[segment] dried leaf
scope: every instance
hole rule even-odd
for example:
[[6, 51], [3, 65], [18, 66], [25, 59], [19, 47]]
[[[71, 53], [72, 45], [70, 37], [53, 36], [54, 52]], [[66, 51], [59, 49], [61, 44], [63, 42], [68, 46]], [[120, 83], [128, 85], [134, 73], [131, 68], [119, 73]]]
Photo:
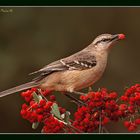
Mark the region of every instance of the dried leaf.
[[36, 122], [32, 123], [32, 129], [36, 129], [39, 125], [39, 122]]

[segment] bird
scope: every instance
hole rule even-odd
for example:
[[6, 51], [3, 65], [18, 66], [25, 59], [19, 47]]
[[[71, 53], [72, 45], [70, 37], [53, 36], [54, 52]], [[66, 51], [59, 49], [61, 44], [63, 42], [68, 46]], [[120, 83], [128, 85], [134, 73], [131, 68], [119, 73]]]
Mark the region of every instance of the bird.
[[0, 92], [0, 97], [4, 97], [4, 96], [8, 95], [35, 87], [37, 87], [40, 89], [44, 90], [46, 89], [50, 91], [55, 91], [73, 93], [80, 95], [84, 95], [82, 94], [84, 93], [80, 92], [81, 89], [89, 87], [99, 80], [102, 76], [105, 70], [107, 63], [108, 59], [108, 55], [112, 47], [113, 46], [114, 46], [116, 42], [125, 38], [125, 35], [121, 33], [122, 34], [111, 34], [105, 33], [107, 34], [102, 34], [96, 37], [92, 42], [92, 43], [80, 51], [72, 55], [53, 62], [36, 71], [29, 74], [30, 75], [36, 75], [36, 77], [31, 80], [31, 81], [16, 87]]

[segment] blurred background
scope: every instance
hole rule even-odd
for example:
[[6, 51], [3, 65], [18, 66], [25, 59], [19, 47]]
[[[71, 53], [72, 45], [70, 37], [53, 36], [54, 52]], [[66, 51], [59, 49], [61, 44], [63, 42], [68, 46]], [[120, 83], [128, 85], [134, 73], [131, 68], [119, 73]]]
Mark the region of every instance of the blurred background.
[[[126, 34], [126, 39], [117, 43], [115, 47], [112, 50], [110, 54], [107, 68], [103, 76], [93, 87], [94, 91], [102, 87], [117, 91], [121, 95], [126, 87], [140, 82], [140, 54], [139, 56], [140, 48], [140, 8], [124, 7], [74, 7], [0, 7], [0, 91], [4, 90], [17, 85], [30, 81], [33, 77], [27, 75], [30, 73], [41, 68], [45, 65], [56, 60], [70, 55], [82, 49], [93, 41], [96, 36], [105, 33], [112, 33], [110, 34], [122, 33]], [[24, 102], [18, 93], [11, 95], [0, 99], [0, 133], [33, 133], [40, 132], [41, 126], [36, 130], [32, 130], [31, 125], [28, 121], [21, 119], [20, 112], [21, 106]], [[76, 111], [76, 105], [72, 103], [65, 97], [59, 93], [55, 93], [60, 104], [71, 112]], [[120, 132], [124, 133], [127, 132], [122, 123], [114, 123], [108, 125], [107, 128], [109, 132]]]

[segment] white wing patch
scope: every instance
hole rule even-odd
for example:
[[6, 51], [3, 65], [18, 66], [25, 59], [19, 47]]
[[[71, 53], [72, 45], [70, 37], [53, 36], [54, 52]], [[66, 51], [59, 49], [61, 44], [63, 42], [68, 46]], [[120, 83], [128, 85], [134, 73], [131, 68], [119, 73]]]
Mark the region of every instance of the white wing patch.
[[78, 69], [84, 69], [91, 68], [96, 65], [96, 63], [94, 60], [91, 64], [91, 62], [83, 61], [79, 61], [75, 60], [71, 62], [63, 62], [65, 61], [61, 59], [60, 61], [64, 66], [68, 67], [69, 70], [78, 70], [76, 69], [80, 70]]

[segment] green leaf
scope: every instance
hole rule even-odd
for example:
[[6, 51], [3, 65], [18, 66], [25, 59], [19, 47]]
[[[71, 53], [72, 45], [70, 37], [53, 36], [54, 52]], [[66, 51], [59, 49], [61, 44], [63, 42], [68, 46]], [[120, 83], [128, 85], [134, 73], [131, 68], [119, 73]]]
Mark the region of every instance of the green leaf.
[[40, 98], [34, 91], [33, 93], [33, 97], [35, 101], [35, 102], [39, 103], [40, 99]]
[[62, 119], [60, 113], [58, 105], [55, 103], [53, 103], [52, 108], [52, 109], [51, 113], [55, 115], [53, 116], [55, 116], [60, 119]]
[[71, 112], [67, 111], [65, 112], [65, 116], [64, 120], [66, 123], [71, 124], [70, 120], [69, 122], [70, 117], [70, 113]]
[[32, 123], [32, 129], [36, 129], [39, 125], [39, 122], [36, 122]]
[[42, 99], [42, 96], [40, 95], [38, 95], [39, 101]]

